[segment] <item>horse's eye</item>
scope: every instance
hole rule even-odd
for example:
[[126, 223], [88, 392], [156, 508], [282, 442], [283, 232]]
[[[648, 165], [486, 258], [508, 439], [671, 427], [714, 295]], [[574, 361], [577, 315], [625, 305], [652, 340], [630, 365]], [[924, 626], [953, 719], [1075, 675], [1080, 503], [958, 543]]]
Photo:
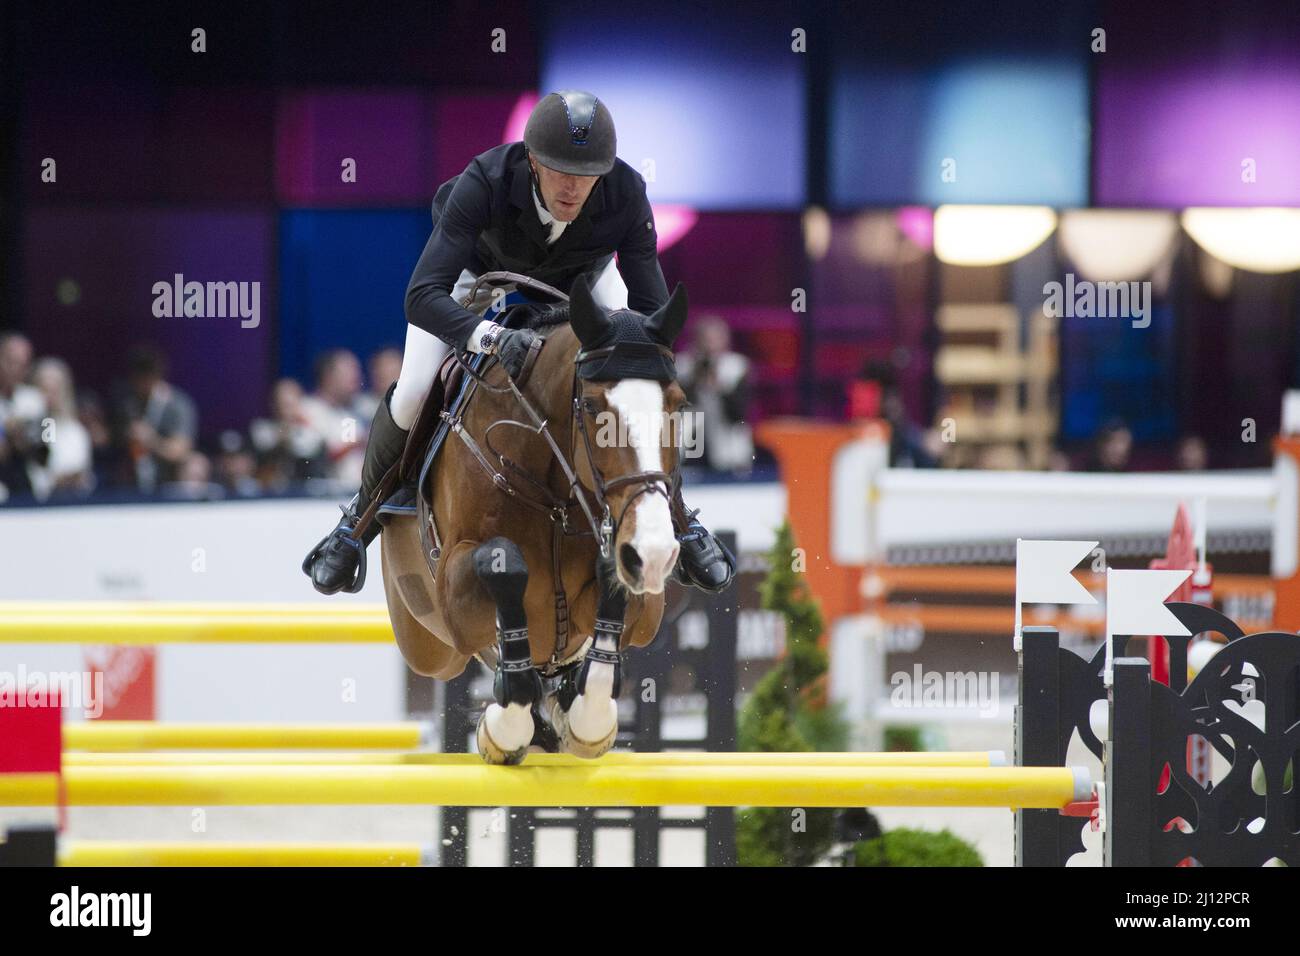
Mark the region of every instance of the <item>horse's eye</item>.
[[592, 415], [598, 414], [599, 410], [596, 402], [592, 399], [588, 398], [583, 398], [583, 407], [585, 412]]

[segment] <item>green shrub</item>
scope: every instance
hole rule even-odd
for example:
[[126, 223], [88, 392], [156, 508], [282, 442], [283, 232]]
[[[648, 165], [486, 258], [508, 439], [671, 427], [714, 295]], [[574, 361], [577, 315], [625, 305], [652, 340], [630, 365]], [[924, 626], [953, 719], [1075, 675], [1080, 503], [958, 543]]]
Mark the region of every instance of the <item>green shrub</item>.
[[[782, 614], [785, 624], [785, 655], [757, 684], [742, 710], [738, 722], [738, 750], [756, 752], [839, 750], [845, 747], [848, 732], [841, 717], [824, 701], [824, 680], [829, 658], [818, 642], [824, 627], [820, 609], [809, 593], [801, 572], [794, 569], [794, 539], [787, 521], [779, 530], [769, 558], [769, 572], [760, 589], [762, 608]], [[834, 810], [818, 808], [747, 808], [737, 813], [737, 857], [741, 866], [809, 866], [824, 857], [834, 840]]]
[[886, 832], [880, 837], [854, 844], [851, 853], [852, 865], [862, 867], [983, 867], [983, 860], [974, 846], [945, 829], [937, 832], [906, 828], [898, 828]]
[[913, 725], [894, 725], [885, 728], [883, 736], [884, 750], [890, 752], [917, 752], [925, 750], [922, 727]]

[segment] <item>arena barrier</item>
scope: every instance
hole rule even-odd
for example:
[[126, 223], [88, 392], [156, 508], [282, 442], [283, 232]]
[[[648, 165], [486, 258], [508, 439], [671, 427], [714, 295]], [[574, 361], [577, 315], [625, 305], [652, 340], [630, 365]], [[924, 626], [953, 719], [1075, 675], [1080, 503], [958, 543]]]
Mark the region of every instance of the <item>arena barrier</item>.
[[477, 807], [648, 807], [657, 806], [762, 807], [944, 807], [1059, 808], [1090, 798], [1093, 788], [1087, 769], [1052, 767], [886, 767], [710, 765], [696, 766], [490, 766], [424, 766], [192, 766], [67, 767], [62, 774], [13, 774], [0, 776], [0, 806], [28, 806], [425, 805]]
[[194, 841], [152, 842], [60, 840], [57, 855], [58, 865], [68, 867], [307, 867], [330, 866], [361, 867], [411, 867], [432, 865], [433, 856], [430, 850], [417, 844], [399, 843], [210, 843]]
[[[929, 635], [997, 636], [1008, 633], [1013, 612], [1007, 583], [1017, 538], [1097, 540], [1107, 559], [1161, 556], [1178, 504], [1202, 505], [1207, 553], [1228, 556], [1250, 571], [1265, 557], [1269, 574], [1215, 574], [1212, 598], [1249, 630], [1300, 630], [1300, 424], [1294, 401], [1284, 405], [1282, 435], [1273, 442], [1274, 468], [1196, 473], [1089, 474], [1083, 473], [889, 468], [889, 425], [877, 420], [832, 425], [801, 419], [773, 419], [760, 424], [755, 436], [779, 459], [795, 541], [806, 554], [823, 556], [807, 565], [807, 581], [822, 605], [832, 656], [831, 694], [850, 721], [868, 730], [864, 746], [892, 717], [878, 688], [892, 641], [913, 644]], [[1024, 624], [1058, 627], [1062, 633], [1099, 637], [1097, 622], [1070, 609], [1044, 607], [1025, 609]]]
[[[613, 751], [598, 759], [599, 765], [640, 767], [661, 766], [774, 766], [795, 769], [814, 766], [867, 767], [995, 767], [1007, 765], [1006, 755], [999, 751], [838, 753], [834, 752], [741, 752], [737, 753], [673, 752], [653, 753]], [[225, 753], [203, 752], [123, 753], [65, 753], [62, 766], [182, 766], [205, 765], [248, 766], [252, 765], [437, 766], [481, 766], [482, 756], [470, 753], [300, 752], [253, 752]], [[591, 766], [591, 762], [571, 755], [537, 753], [526, 758], [529, 766]]]

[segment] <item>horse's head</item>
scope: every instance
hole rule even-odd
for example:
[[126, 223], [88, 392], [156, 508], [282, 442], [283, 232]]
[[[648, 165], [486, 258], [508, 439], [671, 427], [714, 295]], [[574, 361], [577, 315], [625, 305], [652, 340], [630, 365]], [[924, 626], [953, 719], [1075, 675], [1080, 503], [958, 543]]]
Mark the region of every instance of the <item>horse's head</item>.
[[684, 394], [677, 382], [671, 346], [687, 318], [687, 296], [680, 283], [666, 304], [649, 317], [628, 309], [609, 311], [595, 304], [585, 278], [579, 278], [571, 293], [568, 318], [581, 346], [578, 356], [578, 433], [574, 457], [578, 479], [608, 507], [613, 527], [613, 559], [619, 581], [632, 593], [662, 593], [680, 550], [672, 526], [669, 503], [677, 470]]

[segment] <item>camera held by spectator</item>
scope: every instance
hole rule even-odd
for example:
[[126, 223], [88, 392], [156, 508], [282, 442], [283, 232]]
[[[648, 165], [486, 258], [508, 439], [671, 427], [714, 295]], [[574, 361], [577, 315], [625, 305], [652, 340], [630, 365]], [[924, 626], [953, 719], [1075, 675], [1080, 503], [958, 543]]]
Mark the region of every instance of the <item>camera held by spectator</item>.
[[677, 357], [677, 364], [680, 383], [694, 407], [683, 419], [683, 447], [687, 458], [702, 451], [704, 462], [710, 469], [745, 474], [752, 469], [754, 454], [751, 428], [746, 419], [750, 390], [750, 363], [746, 357], [730, 350], [730, 329], [720, 317], [706, 317], [696, 326], [692, 350]]

